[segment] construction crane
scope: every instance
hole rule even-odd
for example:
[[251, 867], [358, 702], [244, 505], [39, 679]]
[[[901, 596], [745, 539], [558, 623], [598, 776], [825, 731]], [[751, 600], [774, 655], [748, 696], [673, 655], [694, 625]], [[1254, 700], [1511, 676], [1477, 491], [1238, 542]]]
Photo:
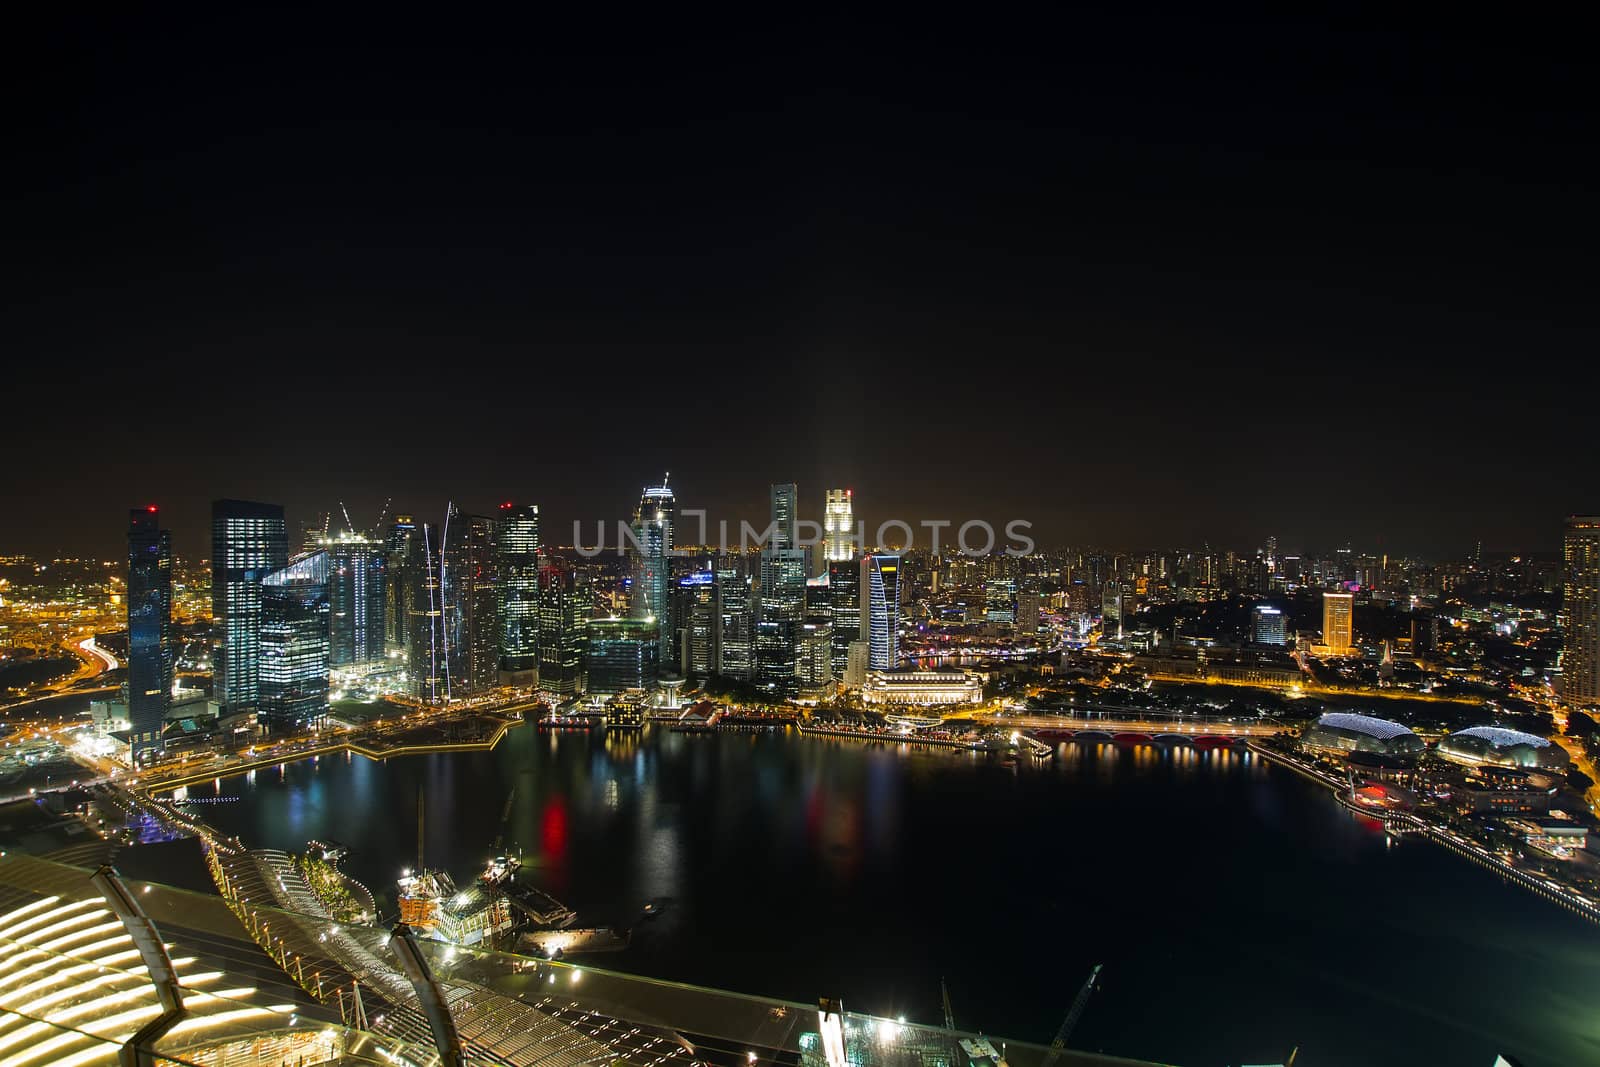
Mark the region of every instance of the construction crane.
[[1102, 966], [1097, 964], [1078, 993], [1069, 1011], [1051, 1043], [1049, 1053], [1043, 1062], [1043, 1067], [1051, 1067], [1059, 1057], [1087, 1005], [1088, 1000], [1098, 981]]

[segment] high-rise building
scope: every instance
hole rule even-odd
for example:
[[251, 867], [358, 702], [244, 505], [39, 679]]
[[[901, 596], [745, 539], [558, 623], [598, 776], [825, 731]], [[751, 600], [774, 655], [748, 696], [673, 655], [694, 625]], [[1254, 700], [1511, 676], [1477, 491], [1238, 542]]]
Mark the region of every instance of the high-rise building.
[[798, 689], [797, 646], [805, 596], [806, 570], [805, 551], [798, 548], [769, 548], [761, 552], [758, 610], [755, 638], [756, 658], [756, 683], [776, 694], [793, 695]]
[[212, 504], [212, 589], [213, 631], [217, 635], [214, 656], [214, 698], [225, 713], [256, 709], [258, 699], [259, 663], [260, 585], [265, 576], [288, 565], [288, 546], [284, 512], [282, 506], [237, 500], [217, 500]]
[[1252, 612], [1252, 642], [1259, 645], [1284, 646], [1288, 644], [1287, 619], [1282, 609], [1268, 605], [1256, 605]]
[[536, 685], [538, 681], [540, 613], [539, 580], [540, 527], [538, 506], [504, 503], [500, 508], [496, 533], [497, 570], [499, 582], [499, 669], [502, 681], [514, 685]]
[[670, 559], [674, 545], [675, 499], [666, 476], [660, 486], [649, 486], [644, 489], [633, 522], [633, 543], [630, 547], [633, 557], [630, 611], [635, 619], [655, 619], [663, 645], [657, 655], [663, 662], [670, 662], [675, 620], [671, 619], [670, 595]]
[[813, 689], [825, 687], [832, 683], [835, 677], [832, 668], [832, 637], [833, 621], [831, 615], [807, 616], [801, 623], [797, 651], [797, 674], [801, 688]]
[[829, 563], [851, 561], [855, 559], [853, 504], [851, 489], [828, 489], [826, 493], [824, 519], [824, 560]]
[[1323, 644], [1327, 654], [1337, 656], [1348, 655], [1354, 643], [1353, 622], [1353, 594], [1348, 592], [1323, 592]]
[[858, 559], [847, 559], [828, 563], [829, 596], [830, 612], [833, 616], [831, 661], [834, 676], [841, 679], [846, 674], [850, 644], [862, 638], [860, 597], [862, 566]]
[[418, 524], [409, 539], [410, 555], [406, 565], [409, 611], [407, 641], [407, 674], [411, 693], [416, 699], [432, 704], [444, 703], [449, 697], [446, 663], [447, 653], [441, 573], [442, 562], [438, 541], [439, 530], [429, 523]]
[[892, 554], [874, 554], [865, 557], [861, 565], [862, 603], [861, 628], [863, 636], [869, 643], [869, 670], [893, 670], [899, 666], [899, 631], [900, 609], [899, 581], [900, 556]]
[[590, 620], [587, 627], [588, 644], [586, 661], [587, 689], [590, 693], [605, 694], [636, 690], [652, 691], [656, 686], [658, 678], [659, 627], [655, 619], [612, 618]]
[[729, 678], [747, 681], [753, 680], [755, 665], [755, 625], [751, 584], [746, 558], [742, 556], [724, 556], [719, 558], [715, 575], [716, 619], [718, 630], [715, 640], [717, 654], [716, 673]]
[[330, 662], [333, 668], [360, 668], [382, 663], [385, 658], [388, 600], [388, 553], [383, 541], [347, 532], [319, 539], [317, 548], [328, 555], [330, 616]]
[[672, 614], [679, 624], [679, 660], [675, 668], [685, 676], [692, 674], [704, 677], [714, 672], [718, 661], [717, 636], [719, 631], [715, 573], [711, 571], [695, 571], [676, 580], [675, 587], [676, 594]]
[[1007, 577], [993, 577], [985, 581], [985, 622], [1004, 625], [1015, 625], [1017, 615], [1017, 596], [1015, 579]]
[[416, 525], [411, 515], [397, 515], [385, 536], [388, 569], [386, 623], [386, 644], [389, 651], [408, 657], [411, 619], [414, 606], [412, 597], [417, 585], [410, 573], [413, 540], [416, 535]]
[[1563, 550], [1564, 572], [1564, 593], [1562, 609], [1564, 648], [1562, 659], [1562, 696], [1569, 704], [1586, 706], [1600, 704], [1600, 515], [1572, 515], [1566, 519]]
[[172, 597], [172, 556], [170, 532], [159, 529], [159, 513], [155, 505], [129, 512], [127, 592], [128, 660], [125, 686], [132, 754], [135, 764], [161, 752], [166, 713], [170, 707], [175, 665], [175, 643], [171, 617]]
[[770, 507], [771, 535], [765, 547], [777, 549], [792, 549], [798, 547], [797, 512], [798, 488], [794, 483], [773, 484], [770, 488]]
[[586, 632], [589, 610], [578, 572], [570, 564], [555, 562], [541, 568], [539, 576], [539, 684], [541, 689], [565, 698], [582, 692]]
[[324, 727], [329, 711], [330, 633], [330, 553], [320, 551], [298, 556], [285, 567], [265, 575], [260, 586], [260, 654], [257, 723], [267, 733], [282, 734]]
[[1042, 603], [1042, 595], [1035, 592], [1018, 593], [1017, 600], [1017, 608], [1016, 627], [1018, 632], [1024, 634], [1033, 634], [1039, 632]]
[[494, 688], [498, 681], [500, 630], [495, 545], [495, 521], [488, 516], [462, 515], [452, 506], [446, 520], [442, 551], [443, 567], [440, 577], [444, 598], [444, 623], [447, 636], [447, 690], [450, 700], [480, 695]]

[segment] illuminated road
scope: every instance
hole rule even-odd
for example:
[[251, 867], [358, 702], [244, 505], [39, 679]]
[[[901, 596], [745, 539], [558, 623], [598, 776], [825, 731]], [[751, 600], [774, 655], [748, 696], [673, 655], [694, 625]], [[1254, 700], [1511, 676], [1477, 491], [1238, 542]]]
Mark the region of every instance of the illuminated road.
[[1192, 718], [1152, 719], [1017, 714], [974, 714], [970, 718], [986, 725], [1018, 727], [1028, 729], [1049, 729], [1083, 731], [1091, 730], [1109, 733], [1141, 733], [1155, 735], [1267, 737], [1283, 732], [1288, 728], [1277, 724], [1218, 722]]
[[98, 659], [103, 665], [103, 671], [116, 670], [121, 666], [120, 662], [113, 656], [97, 646], [94, 636], [91, 636], [78, 643], [76, 647], [84, 653]]

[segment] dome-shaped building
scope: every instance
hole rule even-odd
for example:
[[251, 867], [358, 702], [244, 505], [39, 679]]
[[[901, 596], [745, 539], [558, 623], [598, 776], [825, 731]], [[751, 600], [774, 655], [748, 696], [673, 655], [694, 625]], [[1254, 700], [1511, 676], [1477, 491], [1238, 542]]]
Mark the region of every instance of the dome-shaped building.
[[1502, 727], [1478, 726], [1457, 731], [1446, 736], [1438, 744], [1438, 754], [1455, 762], [1472, 765], [1484, 764], [1564, 773], [1570, 765], [1570, 757], [1566, 751], [1546, 738]]
[[1354, 752], [1368, 752], [1400, 757], [1416, 757], [1426, 746], [1409, 728], [1395, 722], [1361, 714], [1344, 712], [1331, 712], [1323, 715], [1305, 731], [1301, 739], [1302, 747], [1319, 754], [1341, 756]]

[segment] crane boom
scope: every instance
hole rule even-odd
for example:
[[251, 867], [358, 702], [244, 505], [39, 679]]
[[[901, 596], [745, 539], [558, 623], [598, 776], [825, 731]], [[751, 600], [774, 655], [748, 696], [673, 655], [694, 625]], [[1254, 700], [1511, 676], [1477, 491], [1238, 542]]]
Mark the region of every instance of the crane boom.
[[1097, 964], [1093, 968], [1090, 975], [1078, 993], [1067, 1015], [1057, 1032], [1050, 1046], [1050, 1052], [1044, 1061], [1044, 1067], [1050, 1067], [1059, 1056], [1086, 1007], [1087, 1002], [1097, 983], [1102, 966]]

